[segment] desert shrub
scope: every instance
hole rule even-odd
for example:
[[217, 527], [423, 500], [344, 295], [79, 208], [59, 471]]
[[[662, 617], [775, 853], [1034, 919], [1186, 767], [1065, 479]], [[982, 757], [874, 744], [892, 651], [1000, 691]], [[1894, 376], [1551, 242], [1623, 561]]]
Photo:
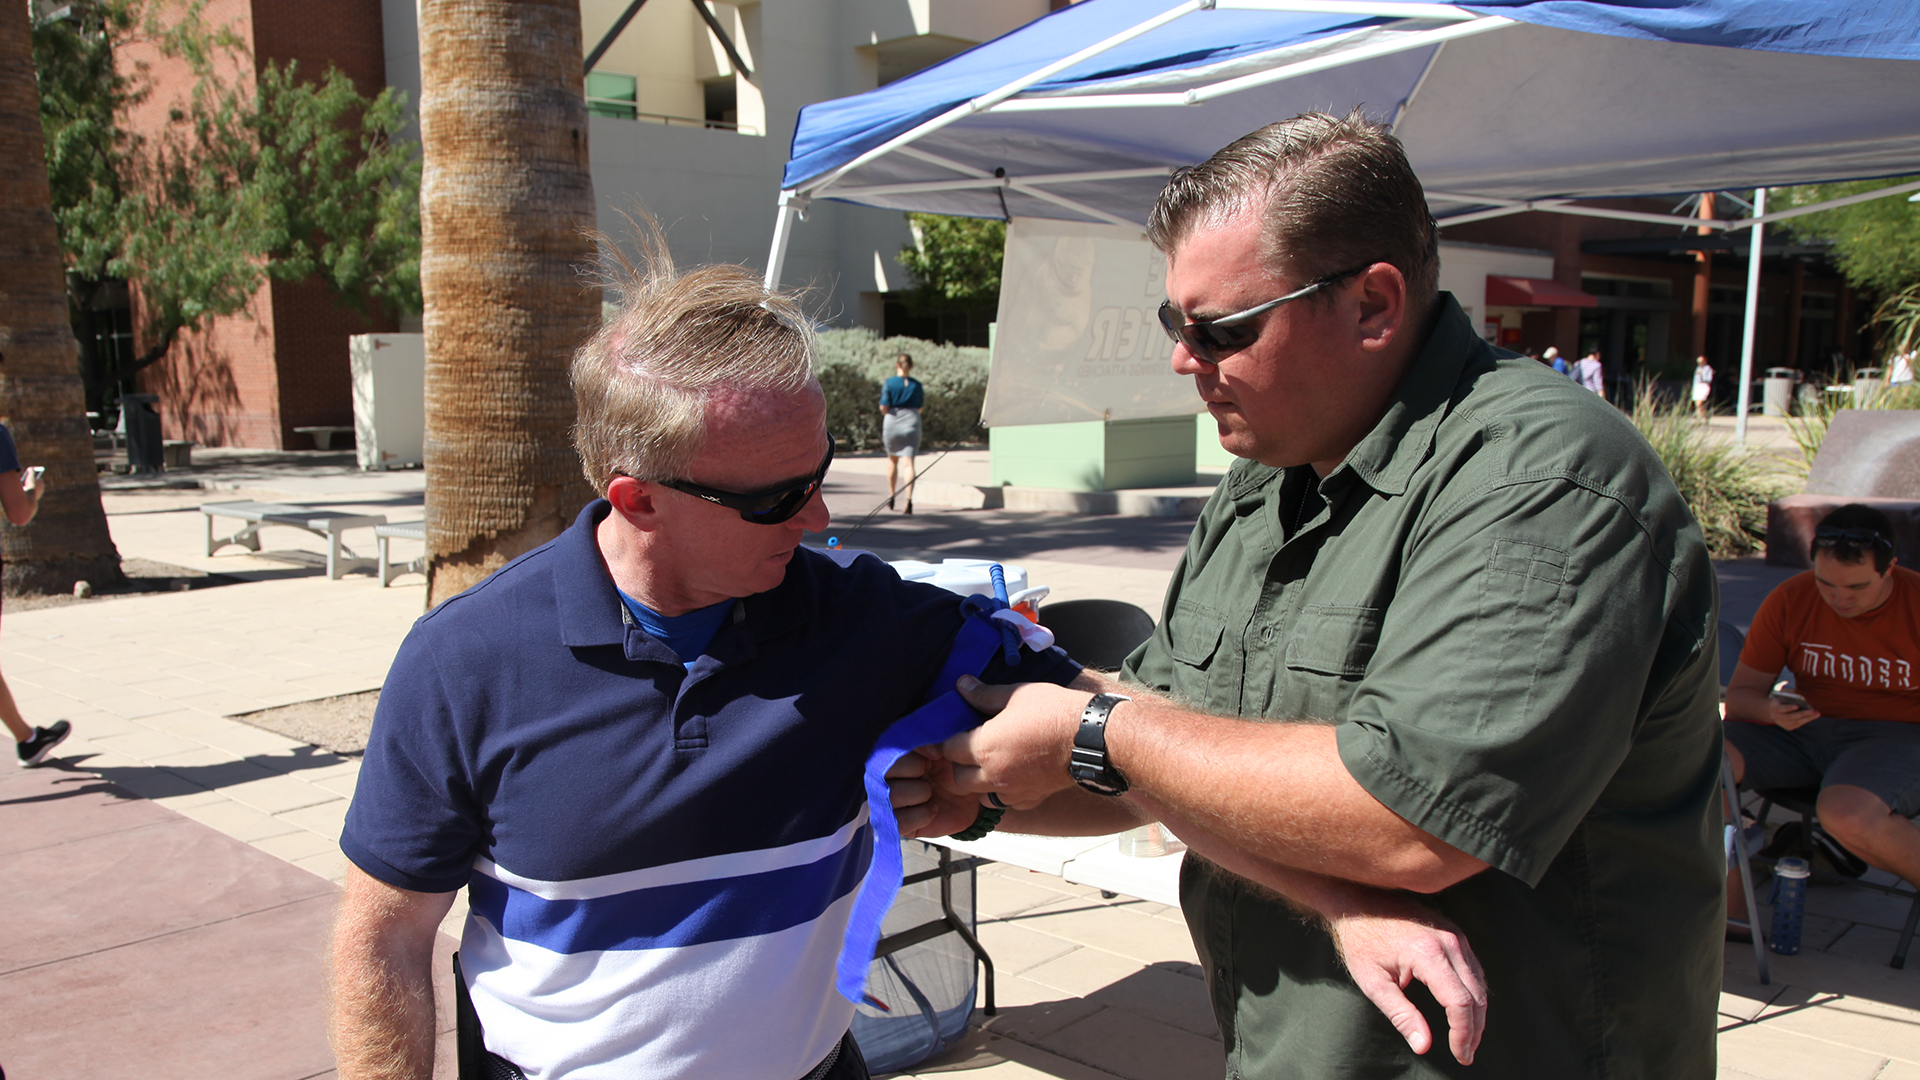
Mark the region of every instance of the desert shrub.
[[873, 445], [879, 438], [882, 418], [877, 409], [881, 385], [853, 365], [842, 362], [821, 363], [816, 371], [827, 401], [826, 425], [836, 437], [847, 439], [855, 449]]
[[1715, 559], [1739, 558], [1760, 550], [1765, 541], [1768, 503], [1786, 493], [1785, 488], [1752, 449], [1731, 443], [1709, 441], [1708, 427], [1695, 422], [1692, 406], [1682, 401], [1663, 405], [1648, 386], [1639, 387], [1631, 414], [1633, 422], [1658, 455], [1704, 531], [1710, 554]]
[[914, 376], [925, 385], [926, 403], [921, 416], [924, 441], [930, 444], [980, 441], [983, 436], [978, 427], [988, 376], [988, 349], [938, 344], [908, 337], [881, 338], [870, 329], [826, 330], [818, 335], [819, 374], [827, 399], [829, 427], [835, 434], [852, 439], [857, 448], [878, 444], [881, 420], [878, 407], [881, 382], [892, 375], [894, 356], [903, 351], [915, 360]]

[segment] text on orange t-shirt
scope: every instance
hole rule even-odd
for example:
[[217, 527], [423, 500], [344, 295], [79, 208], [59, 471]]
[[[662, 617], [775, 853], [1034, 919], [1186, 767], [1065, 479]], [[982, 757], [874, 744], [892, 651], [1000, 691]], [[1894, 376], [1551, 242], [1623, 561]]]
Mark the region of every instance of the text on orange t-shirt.
[[1882, 606], [1857, 618], [1842, 618], [1819, 596], [1813, 572], [1799, 574], [1778, 586], [1763, 602], [1749, 632], [1739, 661], [1747, 667], [1774, 674], [1784, 666], [1792, 671], [1800, 694], [1824, 716], [1866, 720], [1893, 720], [1920, 723], [1920, 573], [1894, 565], [1892, 593]]

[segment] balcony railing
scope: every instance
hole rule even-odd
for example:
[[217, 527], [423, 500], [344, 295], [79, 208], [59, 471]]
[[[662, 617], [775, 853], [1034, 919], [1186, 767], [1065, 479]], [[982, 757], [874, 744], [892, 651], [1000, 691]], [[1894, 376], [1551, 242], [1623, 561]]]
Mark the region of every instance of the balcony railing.
[[749, 135], [762, 135], [760, 131], [752, 127], [743, 127], [735, 122], [646, 112], [639, 110], [634, 100], [588, 96], [586, 100], [591, 114], [602, 117], [663, 124], [669, 126], [685, 126], [732, 131]]

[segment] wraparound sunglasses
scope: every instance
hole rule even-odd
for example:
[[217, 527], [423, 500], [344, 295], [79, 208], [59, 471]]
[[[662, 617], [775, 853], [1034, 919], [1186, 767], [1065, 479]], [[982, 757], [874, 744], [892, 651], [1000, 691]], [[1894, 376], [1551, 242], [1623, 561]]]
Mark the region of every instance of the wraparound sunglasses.
[[821, 487], [834, 455], [834, 445], [830, 436], [826, 454], [816, 472], [806, 479], [786, 482], [756, 491], [744, 493], [729, 492], [682, 480], [658, 480], [661, 485], [736, 511], [743, 520], [757, 524], [774, 525], [788, 521], [803, 509]]
[[1261, 328], [1253, 323], [1260, 315], [1358, 274], [1371, 267], [1373, 262], [1321, 278], [1297, 290], [1249, 309], [1211, 319], [1188, 322], [1171, 300], [1164, 302], [1158, 310], [1159, 320], [1169, 337], [1185, 346], [1195, 358], [1214, 365], [1230, 355], [1251, 346], [1260, 336]]

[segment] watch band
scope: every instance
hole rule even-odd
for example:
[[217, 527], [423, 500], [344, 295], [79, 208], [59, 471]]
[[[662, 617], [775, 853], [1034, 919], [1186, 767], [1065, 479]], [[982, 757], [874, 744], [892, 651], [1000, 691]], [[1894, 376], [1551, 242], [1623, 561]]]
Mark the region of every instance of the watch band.
[[1112, 710], [1119, 702], [1133, 700], [1125, 695], [1102, 693], [1093, 696], [1083, 711], [1080, 725], [1076, 732], [1069, 762], [1069, 774], [1080, 786], [1093, 793], [1105, 796], [1117, 796], [1128, 790], [1129, 785], [1125, 777], [1109, 762], [1105, 736], [1106, 723]]

